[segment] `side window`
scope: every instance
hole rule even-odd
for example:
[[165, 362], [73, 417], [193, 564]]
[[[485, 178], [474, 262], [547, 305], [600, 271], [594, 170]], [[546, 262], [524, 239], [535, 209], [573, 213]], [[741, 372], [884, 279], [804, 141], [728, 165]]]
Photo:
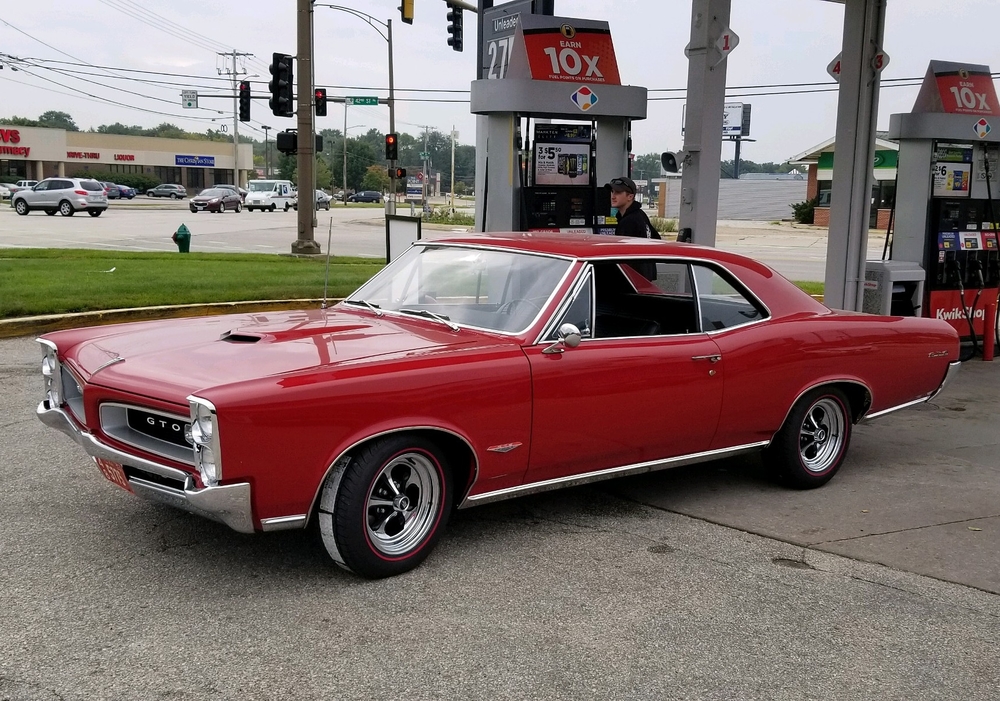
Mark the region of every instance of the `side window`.
[[583, 338], [591, 338], [593, 334], [592, 314], [593, 306], [593, 272], [588, 272], [586, 281], [579, 289], [575, 297], [550, 334], [547, 340], [553, 341], [557, 339], [557, 331], [564, 323], [571, 323], [579, 329]]
[[707, 266], [695, 265], [694, 270], [697, 283], [699, 307], [703, 331], [711, 331], [729, 328], [766, 318], [766, 312], [755, 303], [736, 280], [728, 275]]
[[689, 264], [651, 259], [644, 260], [602, 261], [594, 264], [596, 319], [593, 333], [596, 338], [611, 338], [676, 335], [698, 332], [695, 298]]
[[37, 192], [42, 191], [47, 191], [49, 187], [49, 181], [43, 181], [32, 187]]

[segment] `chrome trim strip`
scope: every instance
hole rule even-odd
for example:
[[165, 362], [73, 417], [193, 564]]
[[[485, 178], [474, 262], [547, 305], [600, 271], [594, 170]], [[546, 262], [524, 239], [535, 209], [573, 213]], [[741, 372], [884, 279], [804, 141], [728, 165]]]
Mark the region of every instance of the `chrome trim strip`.
[[[532, 346], [544, 343], [552, 343], [556, 332], [558, 322], [577, 298], [583, 288], [593, 277], [593, 267], [588, 262], [584, 261], [567, 293], [556, 307], [553, 314], [531, 344]], [[592, 285], [591, 302], [591, 322], [593, 322], [596, 315], [596, 303]], [[565, 282], [560, 280], [560, 286]], [[582, 340], [591, 340], [592, 337]]]
[[[241, 483], [197, 489], [176, 490], [133, 477], [128, 482], [138, 496], [163, 503], [222, 523], [239, 532], [246, 533], [254, 532], [251, 498], [251, 486], [247, 483]], [[82, 446], [90, 456], [130, 466], [188, 484], [192, 483], [190, 473], [117, 450], [102, 443], [92, 433], [81, 431], [63, 410], [51, 407], [44, 401], [37, 407], [36, 414], [43, 424], [64, 433]]]
[[266, 532], [284, 530], [299, 529], [304, 528], [307, 520], [307, 514], [261, 519], [260, 523], [263, 531]]
[[118, 356], [102, 364], [98, 367], [91, 373], [91, 378], [103, 369], [119, 362], [125, 362], [126, 358]]
[[940, 385], [934, 392], [925, 397], [914, 400], [877, 412], [864, 416], [862, 421], [866, 423], [877, 419], [900, 410], [908, 408], [918, 404], [929, 402], [936, 398], [953, 379], [957, 373], [961, 366], [961, 361], [950, 362]]
[[359, 445], [378, 438], [395, 433], [413, 431], [431, 431], [443, 433], [453, 436], [466, 445], [473, 459], [473, 475], [465, 492], [466, 496], [478, 480], [480, 462], [476, 451], [465, 437], [451, 430], [435, 426], [407, 426], [388, 430], [360, 439], [341, 452], [331, 463], [323, 475], [317, 486], [315, 494], [307, 514], [307, 522], [317, 510], [317, 506], [321, 497], [326, 479], [345, 457]]
[[605, 469], [583, 474], [564, 477], [526, 484], [467, 497], [458, 508], [462, 509], [515, 497], [600, 481], [613, 478], [638, 474], [699, 463], [750, 452], [767, 447], [771, 441], [761, 441], [753, 443], [658, 460]]

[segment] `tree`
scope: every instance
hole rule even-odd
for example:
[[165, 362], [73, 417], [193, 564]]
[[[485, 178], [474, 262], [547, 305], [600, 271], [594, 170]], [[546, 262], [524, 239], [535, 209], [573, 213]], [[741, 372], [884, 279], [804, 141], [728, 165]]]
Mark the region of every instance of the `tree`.
[[384, 192], [388, 191], [390, 184], [390, 179], [386, 168], [378, 165], [370, 165], [367, 169], [361, 183], [361, 189], [368, 190], [376, 190], [380, 192]]
[[297, 180], [297, 170], [296, 155], [280, 154], [278, 161], [278, 171], [280, 179], [290, 180], [294, 182]]
[[37, 127], [41, 125], [36, 120], [15, 116], [8, 118], [0, 119], [2, 123], [14, 126], [33, 127]]
[[325, 190], [330, 188], [332, 180], [332, 174], [322, 155], [321, 153], [316, 156], [315, 175], [317, 188]]
[[59, 111], [47, 111], [38, 117], [38, 126], [49, 128], [57, 128], [69, 131], [79, 131], [78, 127], [75, 123], [72, 117], [68, 113]]

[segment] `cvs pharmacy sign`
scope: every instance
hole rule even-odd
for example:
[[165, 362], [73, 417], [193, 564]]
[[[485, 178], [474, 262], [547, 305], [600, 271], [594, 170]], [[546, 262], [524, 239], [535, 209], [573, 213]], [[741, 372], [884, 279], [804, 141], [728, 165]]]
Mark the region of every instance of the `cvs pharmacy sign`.
[[30, 151], [30, 147], [14, 146], [6, 145], [9, 144], [16, 144], [20, 143], [20, 137], [19, 130], [15, 129], [0, 129], [0, 154], [7, 155], [11, 155], [27, 157]]

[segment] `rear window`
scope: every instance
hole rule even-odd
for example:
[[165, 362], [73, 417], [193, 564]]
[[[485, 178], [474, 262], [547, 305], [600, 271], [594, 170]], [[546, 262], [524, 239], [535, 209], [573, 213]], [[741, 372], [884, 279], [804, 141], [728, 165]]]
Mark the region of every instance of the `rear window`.
[[97, 191], [104, 192], [104, 186], [100, 183], [96, 181], [90, 180], [82, 180], [80, 184], [81, 184], [82, 189], [89, 191]]

